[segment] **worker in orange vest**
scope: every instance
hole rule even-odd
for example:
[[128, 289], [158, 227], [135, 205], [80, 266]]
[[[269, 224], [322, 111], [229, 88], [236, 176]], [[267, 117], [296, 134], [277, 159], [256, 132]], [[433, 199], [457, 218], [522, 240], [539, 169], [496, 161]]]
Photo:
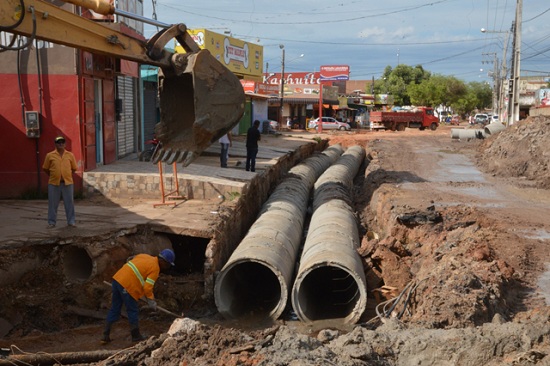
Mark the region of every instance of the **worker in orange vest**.
[[109, 312], [107, 316], [106, 323], [101, 344], [111, 343], [110, 334], [112, 324], [120, 319], [122, 305], [125, 305], [128, 318], [130, 324], [132, 341], [137, 342], [146, 339], [140, 332], [138, 318], [139, 313], [138, 300], [144, 298], [152, 310], [157, 311], [157, 306], [153, 292], [154, 285], [159, 276], [160, 272], [165, 272], [172, 266], [174, 266], [175, 256], [174, 252], [170, 249], [163, 249], [158, 256], [153, 256], [146, 254], [139, 254], [132, 257], [119, 269], [113, 277], [112, 286], [112, 304]]

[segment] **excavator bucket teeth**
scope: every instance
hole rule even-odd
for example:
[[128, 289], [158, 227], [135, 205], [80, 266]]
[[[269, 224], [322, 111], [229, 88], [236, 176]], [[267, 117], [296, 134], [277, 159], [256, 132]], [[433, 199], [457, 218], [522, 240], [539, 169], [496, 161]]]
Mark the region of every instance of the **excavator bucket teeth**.
[[160, 121], [155, 128], [156, 136], [162, 145], [152, 161], [177, 162], [187, 166], [206, 149], [235, 126], [243, 115], [245, 100], [243, 88], [238, 78], [217, 60], [206, 49], [187, 55], [187, 64], [182, 74], [176, 75], [170, 69], [159, 73], [160, 117]]

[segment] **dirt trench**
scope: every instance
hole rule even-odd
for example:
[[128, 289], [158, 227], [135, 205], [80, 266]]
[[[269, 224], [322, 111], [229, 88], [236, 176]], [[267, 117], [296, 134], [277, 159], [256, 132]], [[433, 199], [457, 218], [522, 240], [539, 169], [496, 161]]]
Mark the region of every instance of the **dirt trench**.
[[[487, 143], [496, 144], [495, 140], [462, 142], [459, 147], [443, 140], [443, 136], [409, 133], [402, 138], [391, 133], [366, 136], [334, 135], [330, 141], [364, 145], [368, 152], [368, 165], [355, 181], [355, 202], [363, 237], [359, 252], [364, 261], [370, 305], [357, 327], [343, 327], [331, 322], [301, 324], [286, 316], [271, 324], [252, 324], [223, 321], [208, 304], [198, 304], [202, 312], [186, 312], [187, 318], [175, 321], [155, 315], [146, 315], [145, 326], [158, 331], [157, 335], [133, 347], [131, 351], [112, 356], [106, 364], [151, 365], [388, 365], [549, 365], [550, 310], [540, 295], [536, 295], [537, 279], [549, 259], [544, 239], [526, 238], [521, 231], [531, 226], [538, 227], [547, 222], [542, 218], [528, 220], [517, 207], [506, 208], [456, 194], [467, 185], [485, 192], [485, 186], [516, 183], [491, 181], [487, 183], [454, 181], [449, 179], [434, 182], [414, 169], [422, 168], [425, 162], [415, 149], [421, 144], [437, 155], [464, 154], [471, 157]], [[96, 340], [101, 328], [90, 321], [89, 332], [84, 331], [80, 339]], [[44, 346], [69, 335], [60, 333], [38, 337]], [[9, 338], [20, 345], [35, 334], [32, 332]], [[528, 202], [521, 204], [538, 213], [546, 210]], [[400, 296], [400, 300], [384, 307], [382, 302]], [[24, 292], [8, 294], [10, 298], [25, 297]], [[170, 300], [173, 294], [166, 290], [160, 297]], [[81, 324], [67, 324], [67, 328], [86, 328]], [[508, 223], [512, 218], [517, 226], [512, 231]], [[30, 281], [26, 290], [41, 285]], [[120, 341], [116, 347], [127, 345]], [[165, 283], [173, 282], [168, 276]]]

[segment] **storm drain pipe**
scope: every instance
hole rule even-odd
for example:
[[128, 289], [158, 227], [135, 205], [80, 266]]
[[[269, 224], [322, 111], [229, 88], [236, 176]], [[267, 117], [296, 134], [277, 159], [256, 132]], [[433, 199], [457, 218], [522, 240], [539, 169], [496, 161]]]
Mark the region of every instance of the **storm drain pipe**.
[[482, 129], [458, 129], [454, 128], [452, 129], [451, 130], [451, 138], [454, 139], [472, 139], [477, 138], [481, 139], [486, 137], [486, 131]]
[[503, 124], [499, 122], [494, 122], [496, 123], [491, 123], [487, 125], [484, 127], [484, 131], [486, 135], [493, 135], [497, 134], [507, 128], [506, 127], [504, 124]]
[[291, 299], [294, 310], [300, 320], [307, 322], [324, 319], [342, 319], [344, 323], [354, 324], [359, 320], [366, 307], [367, 297], [366, 283], [362, 261], [356, 250], [360, 244], [357, 221], [351, 204], [353, 181], [365, 157], [364, 149], [359, 146], [352, 146], [316, 182], [314, 188], [313, 214], [301, 257], [300, 264], [292, 292]]
[[283, 312], [288, 301], [289, 291], [294, 273], [296, 260], [300, 246], [310, 192], [316, 180], [327, 168], [341, 156], [343, 149], [339, 144], [327, 148], [324, 152], [310, 157], [291, 169], [287, 177], [278, 185], [262, 207], [258, 218], [217, 276], [214, 289], [215, 301], [218, 310], [225, 318], [232, 319], [247, 317], [258, 319], [277, 319]]

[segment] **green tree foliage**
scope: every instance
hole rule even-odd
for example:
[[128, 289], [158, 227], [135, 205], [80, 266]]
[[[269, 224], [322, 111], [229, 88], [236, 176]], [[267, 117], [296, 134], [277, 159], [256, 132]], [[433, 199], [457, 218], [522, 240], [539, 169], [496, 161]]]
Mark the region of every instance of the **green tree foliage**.
[[413, 67], [403, 64], [401, 64], [393, 69], [391, 66], [387, 66], [384, 71], [382, 78], [375, 83], [375, 92], [379, 94], [392, 94], [395, 105], [410, 105], [411, 103], [410, 97], [408, 90], [409, 85], [417, 84], [430, 77], [430, 73], [426, 71], [419, 65]]
[[375, 82], [375, 94], [392, 94], [395, 105], [422, 105], [435, 107], [441, 105], [450, 107], [457, 113], [464, 114], [490, 107], [492, 102], [492, 89], [487, 83], [473, 82], [467, 84], [453, 76], [447, 76], [439, 74], [433, 74], [423, 69], [420, 65], [413, 67], [401, 64], [394, 68], [387, 66], [384, 70], [382, 77]]

